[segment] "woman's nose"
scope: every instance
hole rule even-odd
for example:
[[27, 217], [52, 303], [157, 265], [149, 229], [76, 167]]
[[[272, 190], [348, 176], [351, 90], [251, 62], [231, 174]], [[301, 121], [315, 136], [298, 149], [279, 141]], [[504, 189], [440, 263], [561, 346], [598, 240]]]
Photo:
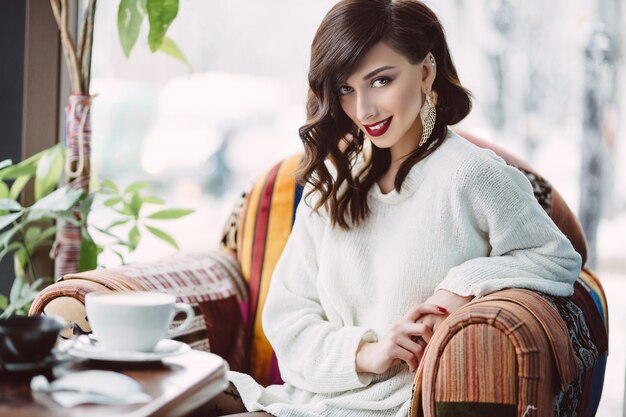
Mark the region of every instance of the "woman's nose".
[[356, 115], [358, 120], [363, 123], [366, 123], [374, 121], [374, 117], [376, 114], [376, 108], [375, 104], [372, 99], [365, 94], [361, 94], [357, 96], [357, 102]]

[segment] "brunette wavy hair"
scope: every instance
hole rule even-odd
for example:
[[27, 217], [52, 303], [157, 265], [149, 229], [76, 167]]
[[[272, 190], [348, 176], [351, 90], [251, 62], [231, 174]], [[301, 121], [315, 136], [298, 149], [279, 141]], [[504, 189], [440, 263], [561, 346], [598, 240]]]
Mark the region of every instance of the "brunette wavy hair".
[[[297, 175], [298, 182], [312, 184], [313, 190], [306, 195], [319, 191], [320, 195], [313, 208], [317, 210], [327, 204], [332, 224], [348, 229], [366, 219], [370, 212], [367, 202], [367, 192], [389, 170], [391, 159], [389, 149], [378, 148], [371, 143], [372, 153], [364, 168], [357, 173], [351, 172], [357, 157], [363, 150], [364, 135], [345, 113], [340, 104], [338, 92], [339, 83], [349, 77], [363, 56], [377, 43], [384, 42], [406, 58], [411, 64], [419, 64], [431, 51], [438, 65], [432, 89], [437, 95], [437, 119], [432, 133], [425, 144], [409, 155], [401, 165], [395, 179], [394, 188], [399, 191], [411, 167], [434, 151], [442, 144], [447, 132], [447, 125], [458, 124], [471, 110], [471, 95], [461, 84], [449, 52], [443, 28], [435, 14], [422, 2], [415, 0], [343, 0], [336, 4], [324, 18], [313, 40], [308, 78], [307, 121], [298, 131], [305, 147], [305, 155]], [[333, 164], [336, 171], [334, 178], [325, 163], [327, 159]], [[350, 134], [353, 140], [344, 140]]]

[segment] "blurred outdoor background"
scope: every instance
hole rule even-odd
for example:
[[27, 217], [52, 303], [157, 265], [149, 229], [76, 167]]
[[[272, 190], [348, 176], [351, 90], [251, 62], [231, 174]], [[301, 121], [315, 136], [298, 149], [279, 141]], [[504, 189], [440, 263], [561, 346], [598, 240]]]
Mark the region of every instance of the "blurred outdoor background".
[[[282, 158], [302, 150], [297, 130], [305, 121], [304, 105], [310, 44], [318, 24], [335, 0], [181, 0], [179, 13], [169, 32], [189, 61], [189, 66], [162, 53], [151, 54], [146, 43], [147, 23], [129, 60], [122, 53], [116, 27], [118, 1], [99, 1], [96, 12], [91, 93], [96, 94], [92, 115], [93, 164], [98, 176], [123, 185], [140, 179], [151, 182], [155, 194], [167, 200], [169, 206], [194, 208], [195, 214], [163, 226], [179, 243], [183, 252], [204, 251], [217, 246], [223, 225], [237, 198], [253, 178]], [[604, 392], [598, 416], [617, 416], [622, 414], [626, 355], [626, 193], [625, 82], [624, 47], [625, 7], [617, 0], [553, 0], [544, 2], [513, 0], [449, 0], [428, 2], [442, 19], [461, 80], [474, 94], [474, 112], [458, 127], [480, 135], [516, 152], [550, 180], [581, 219], [595, 252], [591, 260], [607, 291], [611, 318], [610, 351]], [[130, 260], [152, 260], [172, 253], [173, 248], [147, 235]], [[95, 225], [107, 224], [106, 211], [95, 211], [89, 221]], [[100, 261], [109, 266], [120, 263], [114, 255]]]

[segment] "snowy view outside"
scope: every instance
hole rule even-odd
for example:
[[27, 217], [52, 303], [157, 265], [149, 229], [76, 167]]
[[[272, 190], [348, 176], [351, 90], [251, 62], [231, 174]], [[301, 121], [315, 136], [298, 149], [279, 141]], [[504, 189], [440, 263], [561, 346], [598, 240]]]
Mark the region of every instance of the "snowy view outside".
[[[303, 124], [309, 47], [318, 24], [335, 1], [239, 0], [182, 0], [178, 16], [168, 33], [187, 57], [192, 68], [161, 53], [151, 54], [146, 43], [147, 23], [129, 59], [124, 57], [116, 34], [117, 2], [99, 2], [96, 17], [93, 64], [92, 93], [97, 94], [93, 107], [93, 162], [100, 178], [108, 178], [121, 185], [142, 179], [152, 182], [154, 193], [166, 199], [169, 206], [195, 208], [195, 214], [162, 227], [176, 238], [184, 252], [209, 250], [217, 245], [223, 225], [237, 197], [253, 179], [281, 158], [302, 150], [296, 129]], [[593, 0], [530, 2], [510, 0], [444, 0], [430, 3], [443, 21], [461, 80], [474, 94], [474, 112], [458, 127], [494, 141], [526, 159], [556, 187], [576, 214], [580, 214], [582, 177], [584, 190], [600, 189], [600, 197], [585, 203], [593, 213], [603, 212], [597, 239], [595, 267], [607, 291], [611, 317], [610, 357], [599, 416], [621, 415], [625, 378], [626, 338], [623, 321], [626, 316], [626, 180], [626, 152], [623, 123], [626, 114], [618, 99], [625, 97], [624, 64], [615, 54], [604, 54], [603, 36], [597, 36], [599, 9]], [[172, 248], [145, 235], [138, 250], [127, 261], [151, 260], [172, 253]], [[586, 125], [594, 97], [618, 103], [603, 107], [597, 127]], [[604, 13], [616, 20], [605, 28], [618, 39], [626, 39], [614, 29], [624, 27], [623, 10], [604, 9]], [[105, 211], [96, 210], [90, 222], [101, 227], [110, 222]], [[603, 181], [580, 173], [583, 159], [592, 173], [594, 168]], [[116, 265], [120, 260], [109, 254], [102, 259], [103, 265]], [[597, 154], [602, 158], [600, 165], [588, 159]]]

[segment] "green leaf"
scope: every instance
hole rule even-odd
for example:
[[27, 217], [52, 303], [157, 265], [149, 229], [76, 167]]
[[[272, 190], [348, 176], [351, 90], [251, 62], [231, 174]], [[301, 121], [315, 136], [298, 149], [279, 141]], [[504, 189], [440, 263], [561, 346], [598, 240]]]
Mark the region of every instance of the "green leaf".
[[146, 182], [134, 182], [136, 183], [132, 183], [125, 188], [124, 194], [134, 193], [142, 189], [150, 188], [150, 183]]
[[130, 245], [130, 252], [134, 251], [137, 247], [141, 236], [138, 228], [136, 225], [130, 230], [128, 238]]
[[41, 286], [46, 280], [51, 281], [51, 279], [47, 278], [39, 277], [41, 278], [37, 278], [33, 283], [29, 285], [29, 289], [32, 291], [38, 292], [39, 291], [42, 289]]
[[12, 303], [18, 299], [19, 295], [20, 294], [25, 283], [25, 281], [23, 275], [17, 275], [14, 279], [10, 292], [9, 299]]
[[17, 200], [20, 194], [30, 179], [32, 177], [28, 175], [23, 175], [15, 179], [10, 191], [10, 198]]
[[42, 233], [40, 237], [46, 239], [55, 235], [57, 230], [57, 226], [55, 225], [54, 225], [46, 228]]
[[[13, 250], [18, 249], [22, 247], [22, 243], [20, 242], [13, 242], [7, 246], [1, 251], [0, 252], [0, 260], [8, 253]], [[2, 247], [1, 245], [0, 248]]]
[[133, 214], [133, 216], [135, 219], [139, 218], [139, 214], [143, 203], [142, 202], [138, 193], [134, 193], [131, 198], [131, 200], [129, 206], [130, 209]]
[[0, 309], [4, 310], [7, 308], [8, 304], [8, 299], [5, 295], [1, 294], [0, 295]]
[[[39, 219], [53, 219], [62, 220], [76, 226], [81, 226], [84, 222], [76, 218], [72, 210], [67, 211], [53, 212], [47, 213]], [[40, 212], [35, 214], [41, 214]]]
[[12, 165], [12, 160], [10, 159], [7, 159], [0, 161], [0, 170], [1, 170], [7, 167]]
[[31, 176], [35, 175], [37, 167], [37, 163], [41, 157], [44, 150], [15, 165], [9, 166], [4, 168], [0, 170], [0, 179], [15, 179], [22, 175], [26, 175]]
[[78, 266], [79, 272], [89, 271], [97, 268], [98, 247], [92, 239], [82, 237], [81, 242], [79, 256], [79, 264]]
[[117, 204], [123, 200], [122, 197], [116, 196], [117, 197], [112, 197], [108, 199], [104, 202], [104, 205], [107, 207], [111, 207]]
[[87, 194], [80, 202], [79, 206], [79, 210], [81, 215], [81, 219], [83, 223], [86, 223], [93, 204], [93, 202], [95, 198], [95, 194]]
[[141, 9], [140, 0], [121, 0], [118, 10], [117, 22], [118, 28], [118, 33], [121, 45], [125, 55], [128, 58], [139, 36], [140, 30], [144, 17], [144, 9]]
[[34, 193], [36, 202], [47, 195], [57, 187], [60, 178], [63, 171], [64, 157], [64, 149], [58, 144], [44, 151], [37, 165]]
[[147, 0], [147, 11], [150, 28], [148, 38], [149, 47], [152, 52], [156, 52], [160, 47], [168, 29], [178, 12], [178, 0]]
[[186, 64], [191, 72], [192, 69], [191, 65], [185, 56], [180, 50], [174, 41], [174, 40], [166, 36], [163, 39], [159, 49], [161, 51]]
[[130, 250], [131, 246], [129, 242], [124, 241], [120, 239], [118, 239], [118, 241], [114, 243], [117, 245], [119, 245], [128, 248], [130, 252]]
[[147, 203], [161, 205], [165, 204], [165, 200], [162, 199], [157, 197], [151, 196], [141, 196], [140, 198], [143, 203]]
[[118, 251], [114, 250], [112, 250], [113, 253], [118, 256], [120, 260], [122, 265], [125, 265], [125, 262], [124, 255]]
[[126, 216], [131, 216], [132, 218], [132, 213], [129, 208], [127, 204], [125, 204], [123, 208], [122, 206], [122, 209], [115, 209], [114, 207], [114, 211], [119, 214]]
[[146, 218], [153, 219], [175, 219], [183, 217], [188, 215], [194, 212], [194, 210], [186, 209], [165, 209], [151, 214]]
[[17, 276], [26, 275], [25, 270], [28, 264], [28, 255], [23, 245], [14, 254], [14, 265], [15, 275]]
[[16, 201], [12, 199], [8, 198], [2, 198], [4, 199], [0, 199], [0, 210], [3, 210], [15, 212], [23, 210], [23, 207]]
[[35, 227], [31, 226], [26, 233], [26, 244], [27, 248], [32, 254], [37, 247], [51, 243], [48, 239], [54, 236], [56, 232], [57, 226], [51, 226], [42, 231], [39, 227]]
[[10, 303], [1, 315], [0, 314], [0, 319], [5, 319], [11, 317], [15, 311], [15, 309]]
[[7, 198], [9, 198], [10, 194], [10, 191], [8, 186], [4, 181], [0, 181], [0, 199]]
[[118, 194], [119, 190], [117, 186], [112, 181], [107, 179], [108, 180], [104, 180], [102, 187], [102, 193], [107, 194]]
[[68, 185], [67, 185], [56, 190], [35, 203], [30, 209], [27, 219], [30, 221], [38, 220], [43, 218], [58, 217], [67, 217], [72, 207], [77, 204], [77, 203], [83, 195], [83, 191], [80, 189], [73, 189]]
[[29, 308], [33, 301], [37, 296], [39, 292], [39, 288], [45, 280], [43, 278], [39, 278], [31, 284], [24, 285], [21, 290], [17, 300], [12, 300], [12, 305], [14, 305], [17, 310], [25, 314], [27, 314]]
[[109, 230], [115, 227], [126, 224], [131, 220], [129, 219], [125, 219], [127, 220], [121, 220], [115, 221], [109, 225], [106, 229]]
[[[2, 230], [9, 225], [18, 219], [22, 216], [21, 212], [17, 213], [13, 213], [0, 216], [0, 230]], [[0, 243], [2, 243], [1, 239], [0, 238]]]
[[111, 232], [105, 229], [103, 229], [98, 227], [94, 227], [95, 229], [104, 234], [111, 237], [118, 239], [118, 236], [117, 236]]
[[24, 225], [20, 223], [18, 223], [18, 224], [9, 229], [4, 232], [0, 233], [0, 248], [6, 247], [10, 242], [13, 236], [19, 232], [23, 229]]
[[27, 244], [36, 240], [41, 233], [41, 228], [36, 226], [31, 226], [26, 230], [25, 235], [25, 240], [26, 244]]
[[166, 242], [178, 250], [179, 248], [178, 244], [172, 236], [162, 230], [146, 225], [145, 226], [153, 235], [162, 240]]

